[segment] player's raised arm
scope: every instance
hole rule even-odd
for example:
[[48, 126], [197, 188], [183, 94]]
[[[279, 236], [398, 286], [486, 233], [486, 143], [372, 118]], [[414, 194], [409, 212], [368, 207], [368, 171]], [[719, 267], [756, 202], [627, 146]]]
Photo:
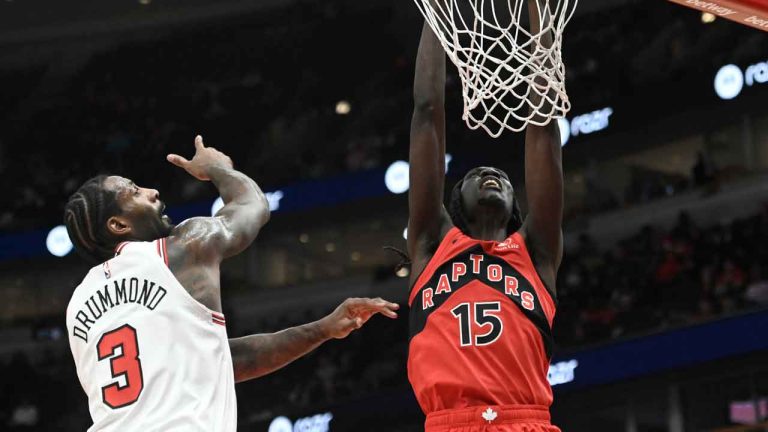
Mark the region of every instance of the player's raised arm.
[[[524, 227], [527, 238], [533, 249], [538, 268], [544, 271], [545, 282], [553, 289], [556, 273], [561, 261], [563, 250], [562, 229], [563, 207], [563, 183], [561, 143], [557, 121], [553, 119], [547, 126], [529, 125], [526, 130], [525, 157], [525, 181], [528, 205], [528, 214]], [[541, 26], [539, 12], [536, 0], [529, 0], [528, 5], [532, 34], [540, 33]], [[544, 46], [552, 46], [552, 35], [547, 33], [541, 36]], [[541, 98], [533, 98], [534, 103], [549, 103]]]
[[411, 257], [417, 257], [424, 246], [441, 240], [443, 226], [449, 219], [443, 207], [444, 180], [445, 174], [445, 112], [444, 108], [445, 78], [445, 53], [439, 41], [426, 22], [423, 27], [417, 57], [414, 84], [414, 110], [412, 118], [410, 138], [410, 173], [408, 243], [408, 250]]
[[212, 218], [192, 218], [175, 228], [172, 236], [182, 236], [181, 242], [197, 246], [198, 252], [205, 254], [204, 259], [220, 260], [237, 254], [250, 245], [270, 217], [269, 207], [265, 195], [256, 183], [246, 175], [234, 169], [230, 158], [212, 147], [205, 147], [201, 136], [196, 136], [195, 141], [196, 154], [191, 161], [174, 154], [168, 155], [168, 161], [184, 169], [190, 174], [200, 180], [213, 182], [226, 205]]
[[374, 315], [379, 313], [392, 319], [397, 318], [398, 305], [381, 299], [354, 298], [346, 300], [330, 314], [317, 321], [270, 334], [258, 334], [229, 340], [236, 383], [266, 375], [285, 366], [312, 351], [331, 338], [343, 339], [353, 331], [361, 327]]

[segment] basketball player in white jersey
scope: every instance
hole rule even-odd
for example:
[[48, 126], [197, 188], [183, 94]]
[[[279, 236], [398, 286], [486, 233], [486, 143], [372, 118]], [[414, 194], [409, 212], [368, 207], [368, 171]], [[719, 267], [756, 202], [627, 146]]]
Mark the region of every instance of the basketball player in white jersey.
[[165, 212], [157, 190], [138, 187], [131, 180], [116, 176], [100, 176], [86, 182], [70, 199], [65, 208], [65, 223], [77, 251], [96, 264], [76, 289], [67, 308], [67, 331], [79, 379], [88, 397], [93, 426], [88, 431], [234, 432], [236, 428], [235, 383], [265, 375], [290, 363], [332, 338], [344, 338], [377, 312], [394, 319], [398, 305], [379, 299], [347, 299], [331, 314], [315, 322], [274, 333], [228, 339], [221, 307], [219, 268], [221, 261], [246, 249], [269, 218], [268, 202], [255, 181], [234, 169], [230, 158], [213, 148], [205, 147], [200, 136], [195, 139], [196, 154], [191, 161], [175, 154], [167, 159], [200, 180], [214, 182], [226, 205], [213, 217], [191, 218], [174, 227]]

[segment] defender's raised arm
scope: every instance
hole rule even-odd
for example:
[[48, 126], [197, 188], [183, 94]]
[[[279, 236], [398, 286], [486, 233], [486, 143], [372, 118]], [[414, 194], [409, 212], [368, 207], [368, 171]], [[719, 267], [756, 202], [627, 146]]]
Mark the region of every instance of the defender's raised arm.
[[225, 204], [223, 208], [212, 218], [193, 218], [178, 226], [174, 231], [173, 236], [183, 235], [191, 242], [200, 244], [201, 250], [205, 250], [207, 259], [219, 260], [238, 254], [253, 242], [259, 231], [269, 221], [270, 213], [268, 203], [264, 194], [254, 180], [234, 169], [230, 158], [212, 147], [205, 147], [202, 137], [198, 135], [195, 139], [196, 156], [190, 161], [176, 154], [168, 155], [168, 161], [184, 169], [193, 176], [204, 181], [212, 181], [218, 190]]

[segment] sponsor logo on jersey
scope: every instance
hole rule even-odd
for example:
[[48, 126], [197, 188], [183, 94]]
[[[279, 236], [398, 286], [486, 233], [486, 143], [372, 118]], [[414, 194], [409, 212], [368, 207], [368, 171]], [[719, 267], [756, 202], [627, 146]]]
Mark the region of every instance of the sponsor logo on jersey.
[[520, 247], [519, 243], [513, 242], [511, 238], [509, 238], [504, 241], [496, 245], [494, 249], [498, 251], [511, 250], [516, 250], [520, 248]]

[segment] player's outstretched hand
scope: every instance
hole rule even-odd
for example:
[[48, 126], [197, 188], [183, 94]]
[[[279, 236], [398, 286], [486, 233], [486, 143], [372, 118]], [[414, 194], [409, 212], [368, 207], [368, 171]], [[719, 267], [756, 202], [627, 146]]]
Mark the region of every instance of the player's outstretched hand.
[[232, 160], [225, 154], [212, 147], [206, 147], [201, 136], [197, 135], [194, 142], [195, 150], [195, 154], [191, 161], [179, 155], [171, 154], [167, 155], [167, 160], [171, 163], [184, 169], [191, 175], [200, 180], [207, 181], [211, 179], [207, 171], [212, 167], [216, 167], [233, 168]]
[[394, 320], [398, 316], [396, 312], [399, 308], [398, 304], [389, 302], [380, 298], [373, 299], [369, 298], [349, 298], [340, 305], [330, 314], [322, 319], [323, 324], [328, 335], [333, 338], [340, 339], [347, 337], [353, 331], [360, 328], [366, 322], [375, 314], [379, 313]]

